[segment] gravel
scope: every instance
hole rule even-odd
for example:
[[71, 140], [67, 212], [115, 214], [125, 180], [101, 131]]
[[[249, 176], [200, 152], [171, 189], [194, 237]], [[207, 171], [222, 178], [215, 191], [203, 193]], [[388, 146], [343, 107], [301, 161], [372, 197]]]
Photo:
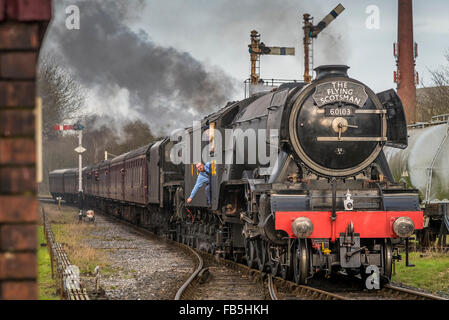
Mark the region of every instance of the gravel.
[[[106, 251], [110, 267], [115, 271], [110, 275], [101, 275], [100, 269], [100, 283], [105, 292], [107, 299], [134, 300], [162, 300], [173, 299], [177, 291], [194, 270], [194, 263], [191, 257], [169, 243], [159, 239], [153, 239], [134, 230], [97, 214], [94, 228], [86, 237], [85, 242], [89, 247]], [[95, 285], [94, 276], [83, 276], [82, 281], [89, 291], [94, 289]]]

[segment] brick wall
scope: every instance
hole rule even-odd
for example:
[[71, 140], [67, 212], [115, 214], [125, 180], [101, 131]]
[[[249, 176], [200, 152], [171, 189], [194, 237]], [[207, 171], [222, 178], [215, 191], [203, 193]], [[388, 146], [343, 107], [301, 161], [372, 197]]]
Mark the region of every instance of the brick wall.
[[36, 171], [35, 167], [36, 157], [34, 107], [35, 109], [35, 82], [37, 58], [44, 34], [51, 16], [51, 0], [0, 0], [0, 299], [36, 299], [38, 294], [36, 281], [37, 273], [36, 250], [37, 245], [36, 224], [37, 219], [36, 180]]

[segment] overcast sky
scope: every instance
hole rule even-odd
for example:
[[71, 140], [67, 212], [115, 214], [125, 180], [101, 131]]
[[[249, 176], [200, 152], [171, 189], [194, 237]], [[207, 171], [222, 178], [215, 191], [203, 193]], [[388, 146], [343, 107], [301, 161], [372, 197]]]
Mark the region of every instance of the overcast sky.
[[[255, 29], [260, 32], [262, 40], [266, 45], [296, 46], [297, 57], [262, 56], [261, 61], [261, 76], [265, 78], [278, 78], [293, 79], [302, 78], [303, 71], [302, 24], [302, 14], [309, 13], [315, 18], [314, 23], [318, 22], [332, 9], [341, 2], [346, 9], [314, 42], [314, 65], [340, 63], [344, 63], [350, 66], [350, 75], [370, 85], [376, 91], [395, 87], [392, 76], [396, 66], [393, 54], [393, 43], [397, 38], [397, 1], [391, 0], [329, 0], [307, 1], [267, 0], [259, 1], [205, 0], [169, 0], [165, 1], [147, 1], [148, 5], [142, 13], [144, 20], [137, 25], [144, 29], [154, 41], [164, 45], [169, 45], [190, 52], [196, 58], [211, 64], [221, 66], [226, 72], [242, 81], [249, 76], [249, 55], [247, 50], [250, 30]], [[429, 81], [427, 69], [433, 69], [445, 63], [444, 51], [449, 49], [449, 0], [439, 0], [417, 1], [413, 1], [414, 11], [415, 41], [419, 45], [416, 69], [425, 81]], [[369, 16], [366, 10], [369, 5], [375, 5], [379, 8], [380, 18], [379, 29], [366, 29], [366, 21]]]
[[[314, 66], [325, 64], [346, 64], [350, 66], [349, 75], [367, 84], [376, 92], [396, 87], [393, 81], [393, 72], [396, 68], [393, 53], [393, 45], [397, 37], [397, 0], [319, 0], [315, 1], [293, 0], [131, 0], [124, 1], [114, 0], [55, 0], [54, 22], [49, 26], [48, 39], [43, 52], [60, 57], [63, 64], [73, 71], [78, 80], [92, 91], [88, 99], [89, 108], [105, 113], [114, 105], [114, 111], [130, 117], [146, 119], [155, 128], [162, 132], [160, 124], [172, 119], [177, 125], [214, 110], [226, 100], [243, 99], [243, 81], [249, 77], [250, 65], [248, 49], [250, 31], [256, 29], [261, 35], [261, 39], [267, 46], [295, 46], [297, 56], [265, 56], [261, 58], [261, 78], [303, 79], [302, 14], [307, 13], [312, 15], [316, 24], [340, 2], [346, 9], [314, 42]], [[428, 71], [445, 64], [444, 52], [449, 49], [449, 0], [418, 1], [414, 0], [414, 37], [419, 47], [416, 68], [425, 84], [430, 84]], [[65, 10], [69, 4], [77, 4], [80, 9], [80, 30], [66, 30], [64, 21], [67, 16]], [[368, 6], [376, 6], [379, 10], [379, 29], [368, 29], [365, 24], [370, 15], [367, 11]], [[199, 92], [202, 96], [218, 83], [221, 76], [224, 84], [210, 98], [199, 101], [192, 93]], [[199, 84], [208, 89], [202, 91], [192, 84], [201, 78], [207, 79]], [[175, 90], [175, 94], [169, 93], [166, 84]], [[154, 119], [155, 112], [161, 115], [159, 119]], [[195, 104], [202, 104], [197, 108], [188, 108]], [[167, 54], [168, 60], [158, 59]], [[179, 116], [181, 110], [189, 111]], [[172, 65], [168, 70], [163, 64]], [[236, 89], [230, 90], [231, 82]]]

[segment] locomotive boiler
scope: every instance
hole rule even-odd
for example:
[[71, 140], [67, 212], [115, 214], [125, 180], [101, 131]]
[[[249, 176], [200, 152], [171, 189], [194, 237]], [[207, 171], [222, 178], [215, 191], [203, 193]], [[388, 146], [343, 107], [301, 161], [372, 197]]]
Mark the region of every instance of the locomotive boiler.
[[[339, 272], [365, 277], [367, 266], [376, 266], [385, 280], [390, 280], [395, 245], [423, 226], [423, 217], [420, 209], [417, 190], [406, 188], [404, 184], [395, 182], [383, 152], [384, 147], [403, 148], [407, 147], [407, 131], [402, 103], [393, 89], [376, 94], [366, 85], [347, 76], [348, 66], [332, 65], [315, 68], [318, 77], [311, 83], [286, 83], [271, 92], [257, 94], [247, 99], [231, 103], [203, 119], [199, 126], [187, 128], [183, 137], [176, 139], [166, 138], [102, 164], [85, 168], [87, 190], [98, 190], [92, 185], [99, 184], [104, 193], [85, 193], [87, 204], [129, 221], [165, 234], [179, 241], [284, 277], [293, 279], [298, 283], [305, 283], [316, 274], [332, 275]], [[210, 204], [206, 199], [204, 186], [190, 204], [186, 203], [198, 175], [194, 163], [202, 149], [191, 147], [195, 138], [207, 134], [208, 140], [203, 142], [211, 169], [209, 176]], [[184, 163], [172, 163], [172, 154], [183, 156]], [[61, 190], [52, 190], [52, 194], [62, 194]]]

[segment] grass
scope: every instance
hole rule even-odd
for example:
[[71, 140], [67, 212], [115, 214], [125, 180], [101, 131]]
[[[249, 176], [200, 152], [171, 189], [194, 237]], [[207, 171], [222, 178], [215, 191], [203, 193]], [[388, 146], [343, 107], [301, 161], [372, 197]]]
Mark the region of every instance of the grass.
[[38, 230], [38, 278], [39, 296], [39, 300], [59, 300], [59, 296], [57, 293], [58, 287], [55, 279], [52, 279], [51, 270], [51, 265], [50, 256], [48, 252], [47, 247], [39, 245], [46, 242], [44, 234], [43, 227], [39, 225]]
[[104, 251], [86, 246], [83, 242], [90, 230], [95, 227], [93, 225], [79, 224], [76, 221], [75, 223], [51, 225], [57, 242], [63, 244], [65, 251], [68, 255], [71, 263], [79, 267], [82, 274], [88, 274], [92, 273], [97, 265], [100, 265], [103, 272], [104, 270], [106, 259]]
[[410, 263], [415, 265], [415, 267], [405, 267], [405, 253], [402, 253], [402, 261], [396, 264], [396, 273], [392, 279], [395, 282], [399, 282], [411, 286], [420, 288], [431, 291], [435, 293], [441, 292], [449, 294], [449, 255], [439, 252], [428, 251], [423, 254], [419, 252], [411, 252], [409, 256]]
[[99, 266], [103, 275], [108, 274], [114, 271], [108, 266], [109, 262], [106, 254], [104, 250], [92, 248], [85, 244], [84, 240], [91, 237], [89, 234], [91, 230], [97, 228], [94, 224], [78, 223], [78, 210], [74, 208], [63, 206], [59, 211], [57, 205], [51, 204], [45, 204], [46, 213], [52, 225], [52, 229], [57, 242], [63, 244], [64, 249], [69, 257], [71, 263], [79, 267], [81, 275], [93, 274], [95, 267]]
[[[57, 205], [53, 204], [46, 204], [44, 205], [48, 220], [50, 221], [55, 238], [57, 242], [62, 244], [64, 249], [68, 256], [71, 263], [79, 268], [81, 276], [89, 276], [93, 274], [96, 266], [100, 266], [101, 274], [107, 276], [116, 273], [117, 270], [111, 267], [105, 250], [93, 248], [89, 247], [84, 240], [95, 237], [89, 235], [91, 230], [97, 228], [101, 228], [92, 224], [78, 223], [78, 209], [64, 206], [63, 205], [59, 211]], [[55, 281], [51, 279], [51, 264], [49, 255], [46, 247], [38, 247], [39, 271], [39, 281], [40, 299], [57, 299], [60, 297], [55, 293], [58, 287]], [[41, 220], [39, 228], [39, 243], [46, 243]]]

